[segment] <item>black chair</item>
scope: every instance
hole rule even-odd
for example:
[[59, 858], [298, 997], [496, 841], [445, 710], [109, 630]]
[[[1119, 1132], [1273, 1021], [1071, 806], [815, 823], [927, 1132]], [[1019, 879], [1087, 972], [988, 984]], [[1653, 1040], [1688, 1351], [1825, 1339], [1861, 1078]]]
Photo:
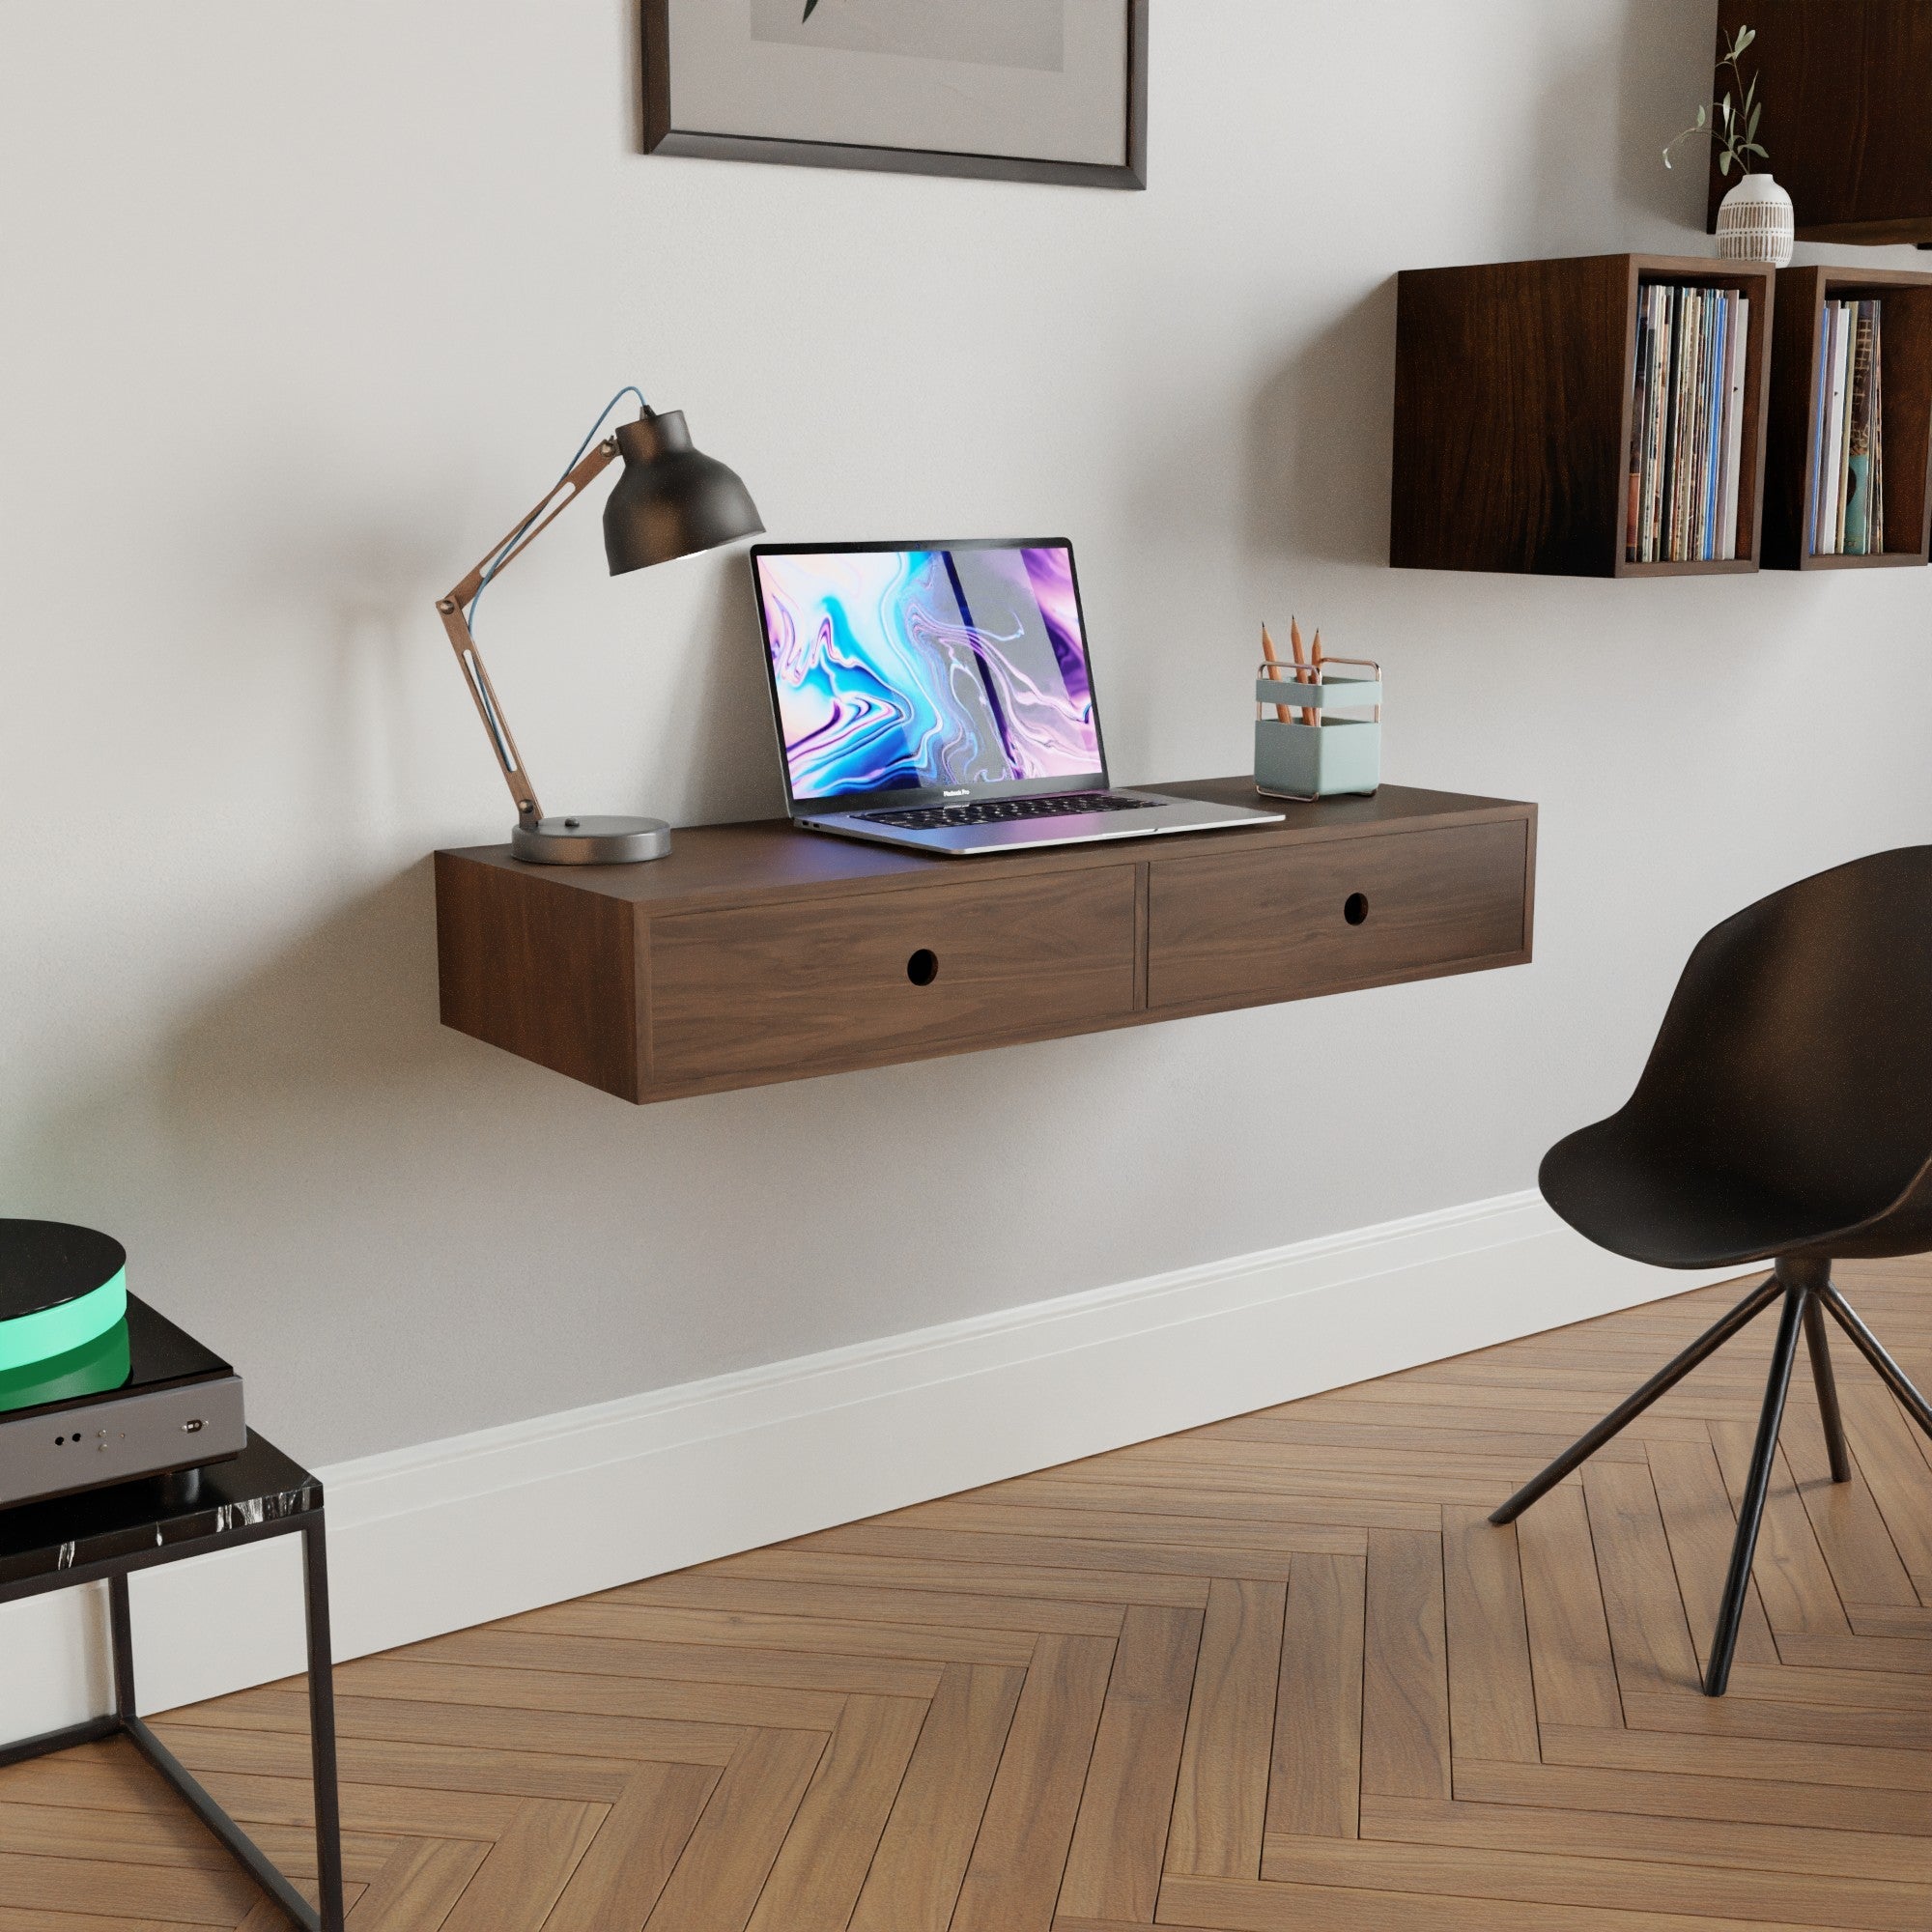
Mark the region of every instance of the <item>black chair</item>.
[[1801, 1328], [1808, 1347], [1834, 1482], [1850, 1476], [1824, 1318], [1828, 1310], [1929, 1437], [1932, 1408], [1831, 1282], [1833, 1259], [1907, 1256], [1932, 1250], [1932, 845], [1883, 852], [1806, 879], [1730, 917], [1700, 941], [1682, 974], [1635, 1093], [1620, 1112], [1561, 1141], [1544, 1157], [1538, 1182], [1559, 1215], [1603, 1248], [1659, 1266], [1704, 1269], [1773, 1260], [1775, 1274], [1491, 1517], [1507, 1524], [1772, 1304], [1781, 1302], [1779, 1326], [1703, 1690], [1719, 1697], [1727, 1685]]

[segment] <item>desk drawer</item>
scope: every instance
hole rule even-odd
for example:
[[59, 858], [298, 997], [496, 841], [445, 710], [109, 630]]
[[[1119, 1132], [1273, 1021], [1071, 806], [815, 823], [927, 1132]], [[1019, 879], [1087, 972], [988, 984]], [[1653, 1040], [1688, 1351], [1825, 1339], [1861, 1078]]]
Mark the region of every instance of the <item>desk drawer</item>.
[[1274, 1002], [1528, 957], [1528, 826], [1513, 821], [1155, 861], [1151, 864], [1148, 998], [1151, 1009]]
[[1124, 865], [1039, 877], [945, 885], [666, 917], [649, 922], [650, 1087], [694, 1091], [751, 1084], [1083, 1030], [1132, 1014], [1135, 1006], [1136, 870]]

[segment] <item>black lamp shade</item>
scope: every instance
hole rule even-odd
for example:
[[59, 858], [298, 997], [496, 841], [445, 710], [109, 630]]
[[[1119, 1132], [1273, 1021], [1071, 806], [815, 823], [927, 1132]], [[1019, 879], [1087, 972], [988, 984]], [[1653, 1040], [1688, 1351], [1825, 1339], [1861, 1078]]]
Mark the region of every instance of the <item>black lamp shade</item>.
[[604, 532], [610, 570], [614, 576], [711, 549], [761, 532], [765, 528], [748, 490], [733, 469], [695, 449], [682, 412], [648, 413], [615, 432], [624, 467], [604, 509]]

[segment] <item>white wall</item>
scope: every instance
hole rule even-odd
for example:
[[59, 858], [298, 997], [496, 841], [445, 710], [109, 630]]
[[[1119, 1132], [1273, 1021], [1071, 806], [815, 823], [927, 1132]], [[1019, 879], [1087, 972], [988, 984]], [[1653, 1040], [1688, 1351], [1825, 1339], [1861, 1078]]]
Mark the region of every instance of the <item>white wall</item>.
[[[1713, 10], [1665, 0], [1156, 0], [1151, 191], [1138, 195], [657, 159], [637, 155], [632, 0], [337, 0], [331, 7], [0, 1], [0, 747], [12, 825], [0, 844], [0, 1210], [98, 1223], [129, 1243], [135, 1286], [243, 1365], [256, 1423], [311, 1462], [364, 1455], [1520, 1189], [1547, 1142], [1622, 1097], [1686, 949], [1716, 917], [1808, 869], [1929, 834], [1927, 578], [1908, 572], [1619, 584], [1389, 572], [1385, 564], [1394, 270], [1400, 267], [1640, 246], [1701, 251], [1702, 173], [1657, 165], [1707, 74]], [[1386, 661], [1390, 778], [1538, 799], [1544, 808], [1537, 964], [1523, 969], [635, 1111], [437, 1026], [428, 852], [504, 836], [509, 811], [431, 605], [547, 482], [611, 391], [635, 379], [750, 480], [776, 537], [1064, 529], [1078, 544], [1118, 775], [1147, 781], [1241, 769], [1257, 620], [1321, 622], [1330, 646]], [[524, 745], [554, 809], [656, 810], [683, 823], [768, 811], [779, 798], [742, 560], [721, 555], [612, 583], [582, 510], [491, 592], [481, 627]], [[1859, 668], [1851, 703], [1817, 702], [1823, 666]], [[945, 1157], [910, 1162], [907, 1148], [943, 1121]]]

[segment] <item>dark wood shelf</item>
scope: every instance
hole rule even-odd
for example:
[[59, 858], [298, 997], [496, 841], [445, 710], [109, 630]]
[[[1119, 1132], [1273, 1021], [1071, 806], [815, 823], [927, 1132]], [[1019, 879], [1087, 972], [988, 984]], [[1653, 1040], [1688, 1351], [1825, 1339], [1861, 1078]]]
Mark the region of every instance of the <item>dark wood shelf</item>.
[[[1531, 949], [1536, 814], [1533, 805], [1384, 785], [1375, 796], [1284, 805], [1284, 823], [962, 860], [934, 859], [759, 822], [678, 830], [668, 859], [631, 867], [559, 867], [521, 864], [505, 846], [438, 852], [436, 870], [441, 1016], [446, 1025], [635, 1103], [653, 1101], [1526, 962]], [[1159, 787], [1223, 803], [1260, 803], [1246, 777]]]
[[[1618, 577], [1734, 574], [1757, 569], [1775, 270], [1762, 265], [1620, 253], [1615, 255], [1405, 271], [1398, 277], [1398, 327], [1390, 553], [1395, 567]], [[1737, 559], [1701, 562], [1630, 562], [1625, 554], [1638, 287], [1655, 282], [1741, 290], [1751, 298]]]
[[[1932, 9], [1924, 0], [1720, 0], [1716, 48], [1719, 52], [1744, 23], [1758, 31], [1744, 62], [1747, 75], [1756, 75], [1763, 111], [1758, 139], [1769, 151], [1768, 168], [1793, 197], [1799, 238], [1866, 244], [1932, 242]], [[1710, 172], [1708, 225], [1714, 233], [1719, 203], [1738, 177], [1719, 175], [1714, 155]], [[1713, 99], [1721, 99], [1730, 75], [1718, 73]]]
[[[1932, 557], [1932, 274], [1808, 266], [1778, 270], [1767, 448], [1762, 560], [1766, 568], [1815, 570], [1923, 565]], [[1810, 548], [1807, 510], [1819, 453], [1815, 406], [1825, 301], [1872, 297], [1884, 300], [1883, 387], [1887, 551], [1867, 555], [1817, 554]]]

